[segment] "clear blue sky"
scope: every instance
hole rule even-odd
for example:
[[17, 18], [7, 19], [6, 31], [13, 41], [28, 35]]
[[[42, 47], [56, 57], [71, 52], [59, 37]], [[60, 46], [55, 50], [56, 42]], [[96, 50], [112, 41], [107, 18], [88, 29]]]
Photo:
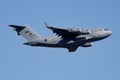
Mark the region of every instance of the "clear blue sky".
[[[120, 80], [120, 34], [119, 36], [120, 30], [120, 0], [1, 0], [0, 3], [0, 37], [1, 35], [0, 44], [0, 80]], [[95, 42], [93, 46], [89, 48], [81, 48], [79, 47], [76, 52], [72, 53], [68, 53], [67, 49], [58, 49], [50, 48], [36, 47], [32, 47], [23, 45], [21, 44], [27, 41], [25, 39], [21, 37], [16, 35], [16, 32], [12, 31], [8, 26], [10, 24], [17, 24], [22, 25], [27, 24], [34, 30], [44, 37], [49, 36], [53, 36], [52, 31], [46, 29], [44, 25], [44, 21], [48, 22], [48, 24], [58, 27], [70, 27], [93, 28], [108, 28], [112, 30], [113, 34], [108, 38], [104, 40], [97, 42]]]

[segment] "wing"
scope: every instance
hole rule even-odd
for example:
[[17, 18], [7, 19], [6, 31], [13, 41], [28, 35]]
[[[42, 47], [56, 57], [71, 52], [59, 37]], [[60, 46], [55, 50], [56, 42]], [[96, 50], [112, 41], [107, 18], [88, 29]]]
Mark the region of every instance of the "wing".
[[55, 33], [57, 34], [55, 35], [61, 36], [65, 38], [76, 38], [74, 37], [78, 36], [80, 31], [78, 32], [72, 31], [72, 29], [66, 29], [60, 28], [56, 28], [52, 26], [48, 26], [47, 23], [45, 23], [46, 27], [52, 30], [54, 34]]

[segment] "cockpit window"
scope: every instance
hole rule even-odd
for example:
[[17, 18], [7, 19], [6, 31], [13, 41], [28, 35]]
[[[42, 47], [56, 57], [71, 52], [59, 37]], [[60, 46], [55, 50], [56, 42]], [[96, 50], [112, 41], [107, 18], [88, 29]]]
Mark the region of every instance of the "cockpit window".
[[104, 29], [106, 31], [109, 29]]

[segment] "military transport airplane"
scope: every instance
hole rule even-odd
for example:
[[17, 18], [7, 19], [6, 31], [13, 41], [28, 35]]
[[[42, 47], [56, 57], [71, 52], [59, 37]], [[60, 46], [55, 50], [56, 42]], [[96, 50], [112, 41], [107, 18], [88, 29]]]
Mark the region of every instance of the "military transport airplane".
[[99, 29], [91, 30], [87, 29], [73, 28], [67, 28], [69, 29], [61, 28], [57, 28], [52, 26], [48, 26], [47, 23], [45, 23], [46, 27], [50, 29], [55, 33], [56, 33], [57, 36], [44, 38], [40, 37], [39, 35], [30, 28], [27, 26], [11, 25], [8, 26], [12, 27], [17, 33], [17, 34], [22, 36], [29, 41], [23, 44], [25, 45], [36, 46], [50, 47], [59, 48], [67, 48], [69, 52], [73, 52], [76, 51], [76, 50], [79, 46], [84, 47], [90, 47], [92, 46], [92, 42], [101, 40], [106, 38], [112, 34], [112, 32], [108, 29]]

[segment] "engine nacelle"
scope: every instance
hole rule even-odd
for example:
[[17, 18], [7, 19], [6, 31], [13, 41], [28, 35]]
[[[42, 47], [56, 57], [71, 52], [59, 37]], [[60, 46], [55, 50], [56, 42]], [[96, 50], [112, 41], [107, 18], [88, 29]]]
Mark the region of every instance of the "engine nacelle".
[[93, 45], [90, 43], [86, 43], [81, 47], [91, 47]]
[[83, 34], [84, 35], [85, 34], [89, 34], [90, 32], [90, 30], [86, 29], [86, 30], [78, 28], [68, 28], [68, 32], [72, 33]]
[[88, 30], [82, 30], [84, 29], [80, 30], [80, 33], [83, 34], [89, 34], [90, 32], [90, 30], [86, 29]]
[[78, 28], [68, 28], [68, 32], [73, 33], [80, 33], [80, 29]]

